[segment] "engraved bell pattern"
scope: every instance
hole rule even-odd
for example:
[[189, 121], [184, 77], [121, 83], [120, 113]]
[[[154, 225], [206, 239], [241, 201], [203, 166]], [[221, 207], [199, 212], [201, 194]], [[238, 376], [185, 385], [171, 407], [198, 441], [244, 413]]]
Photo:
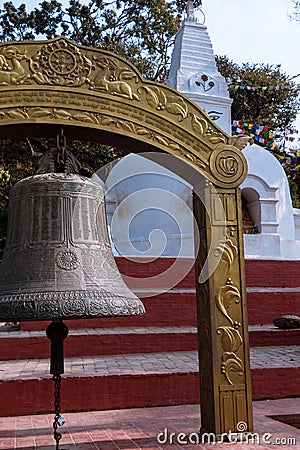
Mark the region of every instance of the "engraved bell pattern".
[[143, 304], [126, 286], [119, 272], [110, 247], [105, 214], [104, 192], [101, 186], [93, 181], [77, 174], [55, 173], [37, 174], [20, 181], [11, 189], [9, 205], [8, 235], [0, 269], [0, 321], [10, 321], [68, 319], [95, 317], [123, 316], [141, 314], [145, 312]]

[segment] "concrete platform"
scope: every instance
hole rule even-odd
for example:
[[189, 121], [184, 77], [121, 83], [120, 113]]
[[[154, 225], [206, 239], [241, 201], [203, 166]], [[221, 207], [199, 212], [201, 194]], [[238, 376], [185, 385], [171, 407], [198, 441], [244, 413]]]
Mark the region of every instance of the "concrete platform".
[[[300, 408], [300, 398], [266, 401], [257, 401], [253, 402], [255, 435], [250, 443], [201, 444], [196, 445], [197, 434], [200, 427], [200, 420], [199, 405], [190, 405], [106, 411], [99, 411], [64, 414], [68, 422], [59, 430], [63, 435], [60, 445], [60, 450], [152, 450], [156, 449], [167, 450], [192, 450], [196, 449], [205, 450], [266, 450], [283, 448], [289, 450], [296, 450], [300, 448], [300, 430], [269, 417], [278, 415], [299, 416]], [[54, 450], [55, 446], [52, 434], [53, 414], [28, 416], [0, 418], [0, 450]]]

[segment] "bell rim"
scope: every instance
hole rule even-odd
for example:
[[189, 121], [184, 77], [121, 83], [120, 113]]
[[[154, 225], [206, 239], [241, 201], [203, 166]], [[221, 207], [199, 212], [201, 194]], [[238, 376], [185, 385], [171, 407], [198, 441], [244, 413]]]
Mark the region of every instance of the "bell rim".
[[88, 290], [84, 291], [67, 291], [45, 292], [16, 293], [6, 294], [0, 293], [0, 321], [28, 321], [69, 319], [102, 318], [132, 316], [145, 314], [145, 308], [141, 300], [135, 296], [130, 297], [110, 293], [104, 290]]

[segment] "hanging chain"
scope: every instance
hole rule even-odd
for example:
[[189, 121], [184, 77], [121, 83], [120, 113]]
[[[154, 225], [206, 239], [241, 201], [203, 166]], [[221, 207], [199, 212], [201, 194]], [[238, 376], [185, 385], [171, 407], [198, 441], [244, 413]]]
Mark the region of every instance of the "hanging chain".
[[57, 430], [59, 425], [60, 427], [66, 423], [66, 420], [63, 415], [60, 414], [60, 394], [61, 380], [61, 376], [59, 375], [53, 375], [54, 389], [54, 403], [55, 415], [53, 425], [54, 434], [54, 438], [56, 442], [56, 450], [59, 450], [59, 442], [62, 436]]
[[61, 376], [59, 375], [53, 375], [54, 389], [54, 405], [55, 415], [53, 424], [54, 434], [54, 438], [56, 442], [56, 450], [59, 450], [59, 442], [62, 436], [57, 430], [58, 426], [60, 426], [60, 422], [59, 421], [61, 417], [60, 414], [60, 396]]
[[60, 398], [61, 380], [61, 376], [64, 372], [63, 340], [67, 337], [68, 333], [68, 328], [62, 321], [58, 320], [59, 321], [53, 321], [47, 328], [46, 333], [47, 337], [51, 340], [51, 349], [50, 372], [53, 375], [52, 380], [54, 383], [54, 407], [55, 413], [53, 425], [54, 435], [54, 439], [56, 442], [56, 450], [59, 450], [59, 442], [62, 437], [61, 433], [58, 432], [58, 426], [62, 426], [66, 423], [66, 419], [60, 413]]
[[67, 144], [66, 143], [66, 138], [64, 134], [62, 127], [60, 131], [60, 132], [57, 136], [56, 143], [57, 141], [57, 163], [59, 167], [64, 167], [65, 161], [65, 152]]

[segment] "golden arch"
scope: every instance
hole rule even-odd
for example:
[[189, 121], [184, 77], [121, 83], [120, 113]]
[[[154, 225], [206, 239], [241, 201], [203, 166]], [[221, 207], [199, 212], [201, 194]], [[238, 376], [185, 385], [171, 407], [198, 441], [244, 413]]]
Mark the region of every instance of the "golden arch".
[[115, 55], [97, 49], [79, 46], [63, 37], [48, 41], [17, 42], [0, 44], [0, 138], [28, 136], [45, 136], [53, 134], [53, 129], [62, 127], [75, 139], [82, 139], [83, 130], [86, 139], [118, 144], [137, 151], [142, 147], [143, 152], [155, 149], [175, 156], [203, 175], [208, 182], [201, 188], [206, 207], [195, 197], [194, 206], [202, 243], [196, 264], [198, 275], [203, 267], [211, 240], [211, 228], [225, 225], [218, 212], [221, 207], [225, 215], [226, 234], [213, 250], [215, 254], [221, 254], [220, 262], [209, 278], [197, 283], [198, 324], [200, 363], [200, 388], [202, 419], [202, 430], [218, 434], [230, 431], [252, 431], [252, 414], [247, 321], [245, 291], [241, 211], [239, 186], [246, 177], [247, 165], [241, 150], [247, 143], [247, 137], [229, 137], [198, 107], [186, 97], [173, 89], [161, 84], [145, 81], [131, 64]]

